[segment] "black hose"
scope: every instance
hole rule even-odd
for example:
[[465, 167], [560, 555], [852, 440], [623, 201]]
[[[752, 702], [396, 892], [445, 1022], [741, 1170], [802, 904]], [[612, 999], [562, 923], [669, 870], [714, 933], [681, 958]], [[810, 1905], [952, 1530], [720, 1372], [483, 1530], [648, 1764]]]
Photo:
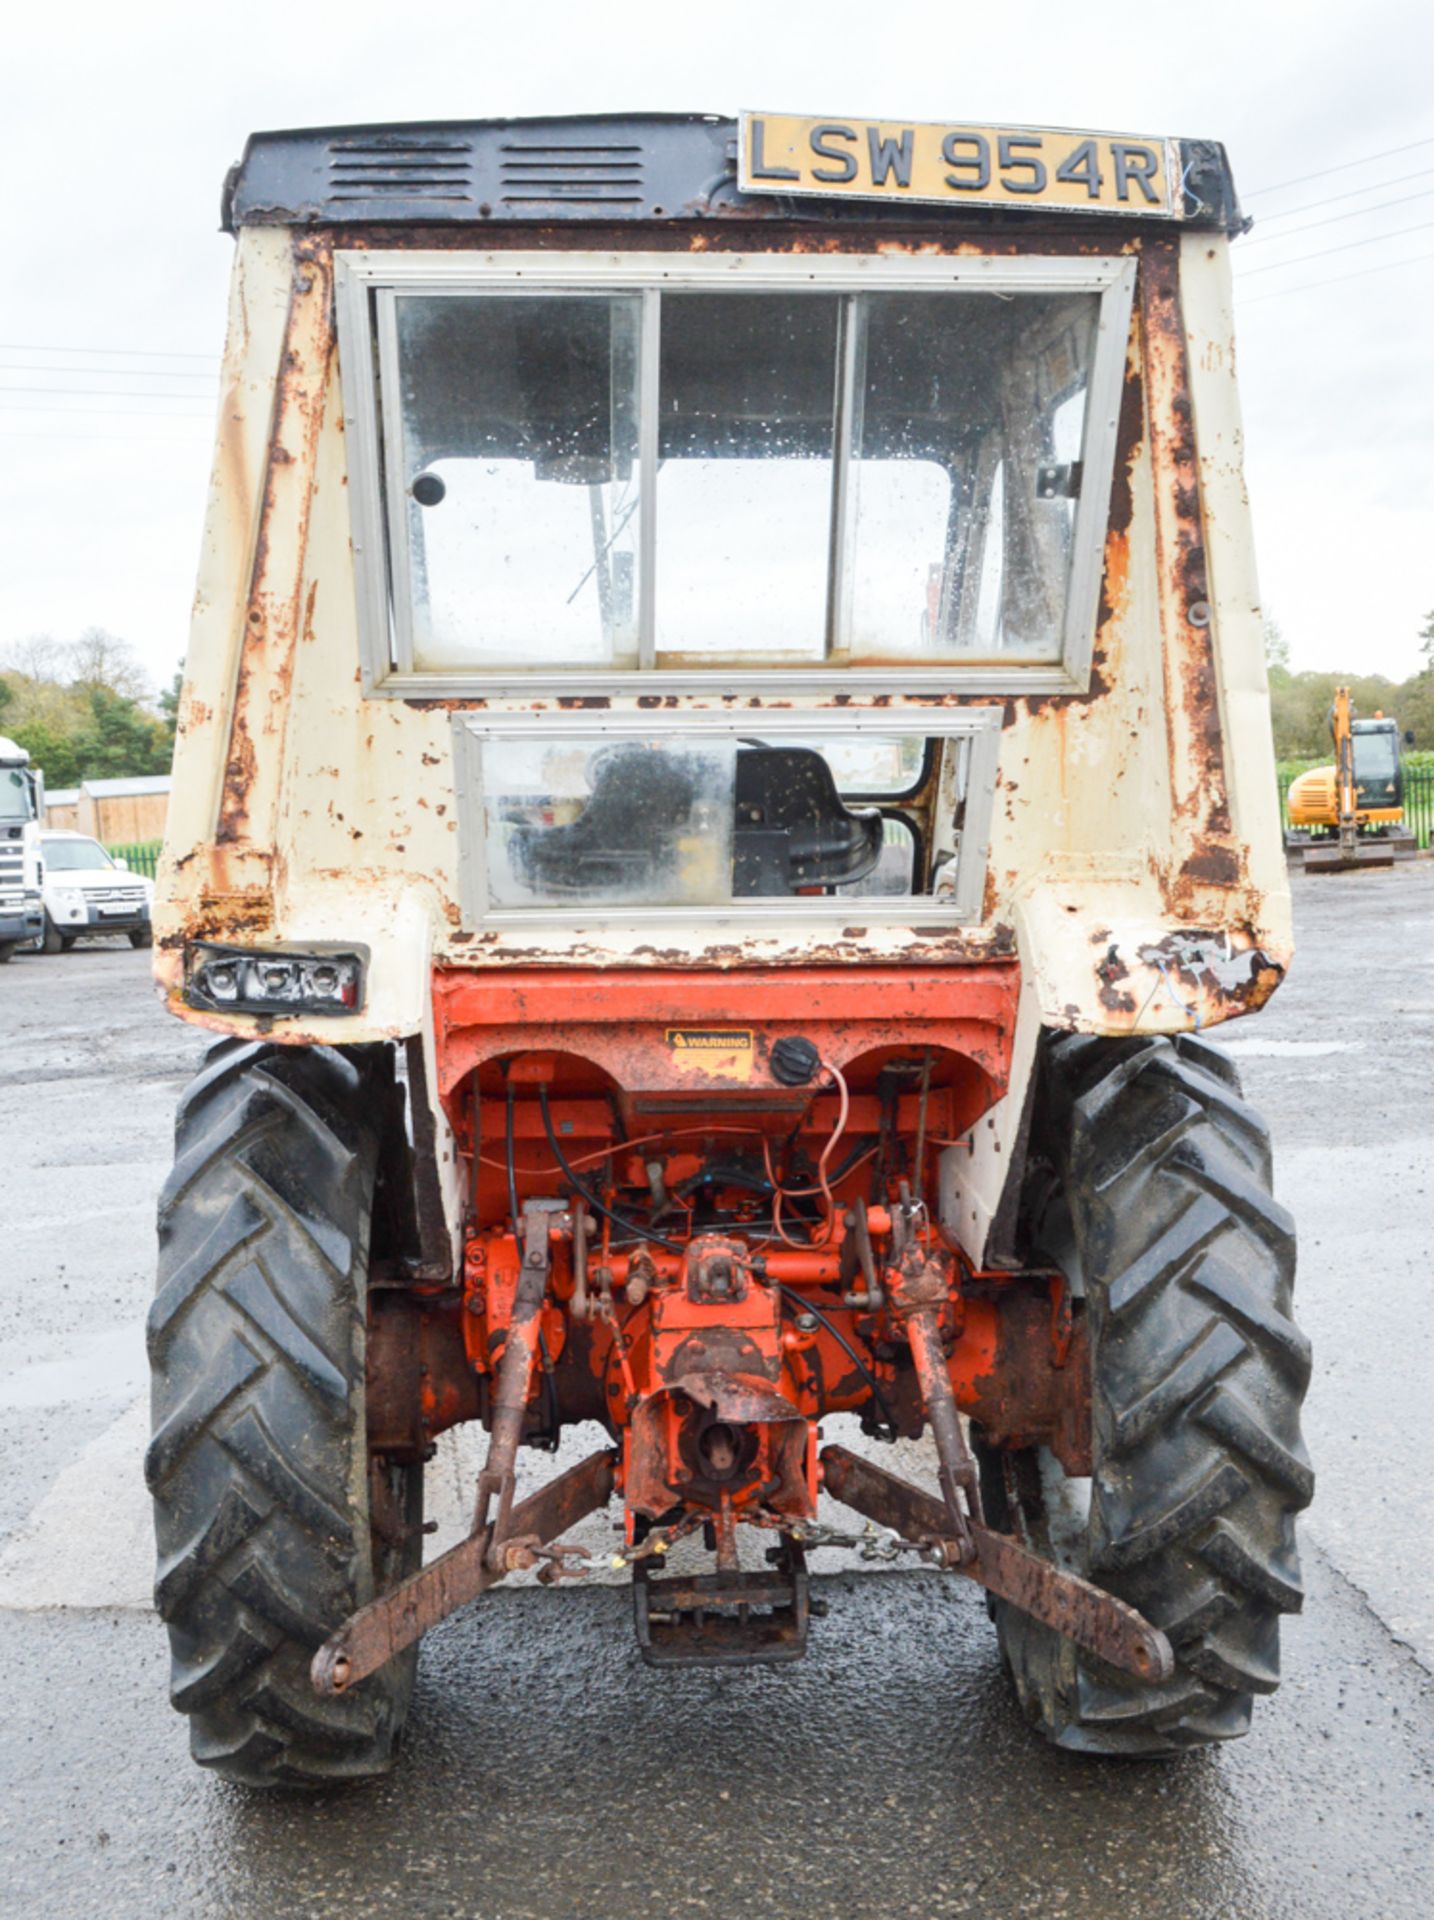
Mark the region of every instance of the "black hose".
[[518, 1207], [515, 1156], [515, 1090], [510, 1081], [507, 1090], [506, 1127], [506, 1165], [509, 1205], [515, 1236], [521, 1236], [521, 1224]]
[[[518, 1209], [515, 1152], [515, 1090], [510, 1080], [507, 1089], [506, 1125], [506, 1167], [509, 1201], [514, 1233], [522, 1251], [522, 1228]], [[560, 1418], [551, 1360], [545, 1337], [540, 1324], [538, 1334], [540, 1367], [543, 1378], [548, 1427], [545, 1444], [546, 1450], [555, 1451], [560, 1442]]]
[[549, 1145], [560, 1169], [574, 1191], [596, 1212], [617, 1226], [679, 1256], [684, 1250], [682, 1246], [646, 1228], [609, 1207], [579, 1179], [569, 1164], [556, 1136], [551, 1119], [546, 1087], [540, 1083], [538, 1090], [539, 1105]]
[[[706, 1165], [696, 1174], [681, 1182], [673, 1191], [684, 1196], [703, 1185], [721, 1186], [728, 1185], [765, 1195], [773, 1193], [773, 1183], [764, 1175], [758, 1175], [728, 1164]], [[834, 1189], [852, 1168], [874, 1145], [873, 1136], [859, 1136], [828, 1177], [828, 1184]], [[812, 1197], [820, 1192], [813, 1188], [813, 1194], [805, 1197]]]
[[868, 1387], [888, 1429], [887, 1438], [895, 1442], [899, 1435], [895, 1419], [877, 1381], [860, 1356], [833, 1321], [807, 1297], [779, 1280], [776, 1284], [779, 1293], [795, 1310], [813, 1315], [841, 1347], [852, 1361]]

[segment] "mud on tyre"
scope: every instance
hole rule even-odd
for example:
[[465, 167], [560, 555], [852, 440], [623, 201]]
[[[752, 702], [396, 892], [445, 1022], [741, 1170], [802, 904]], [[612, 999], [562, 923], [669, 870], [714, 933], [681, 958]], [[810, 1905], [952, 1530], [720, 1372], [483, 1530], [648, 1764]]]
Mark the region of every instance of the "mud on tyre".
[[988, 1519], [1139, 1608], [1170, 1637], [1178, 1664], [1171, 1680], [1151, 1688], [1104, 1667], [1010, 1606], [993, 1604], [1003, 1649], [1026, 1714], [1060, 1747], [1104, 1753], [1156, 1754], [1229, 1738], [1247, 1731], [1253, 1699], [1279, 1684], [1279, 1616], [1302, 1605], [1294, 1516], [1309, 1502], [1314, 1484], [1298, 1425], [1311, 1364], [1308, 1344], [1291, 1317], [1296, 1242], [1289, 1214], [1272, 1198], [1269, 1136], [1221, 1052], [1186, 1036], [1128, 1040], [1064, 1037], [1048, 1045], [1039, 1085], [1027, 1185], [1028, 1255], [1060, 1266], [1084, 1292], [1092, 1355], [1093, 1477], [1069, 1481], [1045, 1452], [981, 1453]]
[[321, 1701], [309, 1687], [312, 1652], [347, 1615], [420, 1563], [422, 1466], [370, 1465], [365, 1433], [365, 1301], [381, 1126], [394, 1110], [389, 1056], [382, 1050], [281, 1047], [227, 1040], [215, 1047], [178, 1108], [175, 1164], [159, 1203], [159, 1288], [149, 1318], [154, 1433], [146, 1459], [158, 1542], [157, 1605], [169, 1631], [172, 1704], [189, 1718], [193, 1757], [241, 1783], [314, 1785], [381, 1772], [388, 1764], [412, 1691], [416, 1648], [340, 1699]]

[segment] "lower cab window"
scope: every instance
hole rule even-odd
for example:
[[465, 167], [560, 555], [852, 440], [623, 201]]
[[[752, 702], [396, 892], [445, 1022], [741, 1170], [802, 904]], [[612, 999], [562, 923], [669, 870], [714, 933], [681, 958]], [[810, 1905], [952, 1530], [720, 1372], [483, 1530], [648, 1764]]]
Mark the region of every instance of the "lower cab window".
[[954, 890], [971, 740], [865, 736], [832, 741], [772, 736], [692, 736], [631, 733], [617, 737], [491, 736], [478, 740], [484, 906], [501, 911], [561, 907], [718, 908], [735, 903], [926, 897]]

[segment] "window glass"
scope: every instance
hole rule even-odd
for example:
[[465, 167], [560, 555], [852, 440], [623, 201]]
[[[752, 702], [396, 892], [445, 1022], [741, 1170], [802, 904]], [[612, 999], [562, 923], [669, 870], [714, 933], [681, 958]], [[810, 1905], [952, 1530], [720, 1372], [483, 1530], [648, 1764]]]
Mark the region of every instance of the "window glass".
[[836, 741], [634, 737], [603, 739], [525, 735], [481, 738], [484, 859], [488, 907], [719, 906], [742, 900], [911, 894], [916, 884], [917, 833], [911, 818], [841, 792], [841, 773], [855, 771], [862, 780], [891, 779], [925, 762], [924, 740]]
[[760, 653], [766, 661], [819, 662], [824, 657], [831, 533], [836, 349], [840, 301], [832, 295], [664, 294], [661, 327], [656, 625], [658, 665], [671, 665], [689, 656], [734, 660]]
[[1005, 470], [1003, 461], [997, 459], [991, 468], [985, 513], [969, 533], [963, 574], [975, 589], [973, 644], [974, 651], [995, 651], [999, 644], [1004, 573], [1005, 521]]
[[[382, 411], [393, 589], [414, 668], [588, 670], [739, 666], [827, 668], [1062, 659], [1077, 504], [1083, 485], [1089, 388], [1101, 297], [1098, 293], [662, 291], [383, 293], [381, 360], [397, 387]], [[639, 549], [644, 525], [655, 546], [646, 566]], [[655, 365], [642, 366], [643, 341], [655, 342]]]
[[852, 661], [1010, 652], [1051, 661], [1061, 656], [1067, 579], [1088, 383], [1099, 301], [1096, 294], [1008, 296], [942, 293], [862, 297], [856, 406], [852, 432], [849, 650]]
[[113, 866], [112, 860], [99, 844], [89, 839], [70, 840], [46, 838], [43, 842], [44, 858], [48, 868], [57, 871], [107, 869]]
[[503, 739], [484, 742], [483, 775], [489, 900], [496, 907], [539, 905], [708, 905], [729, 898], [736, 742], [726, 740], [672, 744], [640, 738], [597, 744], [572, 738]]
[[25, 821], [32, 817], [29, 781], [24, 773], [17, 768], [0, 769], [0, 819]]
[[1356, 729], [1353, 734], [1354, 770], [1358, 781], [1392, 783], [1395, 779], [1398, 767], [1395, 733], [1389, 729], [1362, 731]]
[[917, 847], [915, 832], [908, 821], [886, 815], [882, 822], [883, 834], [878, 862], [869, 876], [842, 889], [842, 893], [861, 896], [908, 897], [915, 891], [914, 867]]
[[[844, 794], [876, 797], [909, 793], [921, 780], [928, 742], [914, 734], [881, 736], [863, 733], [821, 742], [820, 752], [830, 768], [838, 790]], [[780, 738], [764, 731], [759, 742], [754, 738], [748, 744], [801, 746], [804, 740]]]
[[496, 665], [622, 667], [636, 664], [638, 509], [636, 380], [639, 303], [635, 297], [544, 296], [463, 298], [400, 296], [395, 317], [401, 385], [401, 450], [398, 477], [408, 532], [414, 663], [420, 668]]

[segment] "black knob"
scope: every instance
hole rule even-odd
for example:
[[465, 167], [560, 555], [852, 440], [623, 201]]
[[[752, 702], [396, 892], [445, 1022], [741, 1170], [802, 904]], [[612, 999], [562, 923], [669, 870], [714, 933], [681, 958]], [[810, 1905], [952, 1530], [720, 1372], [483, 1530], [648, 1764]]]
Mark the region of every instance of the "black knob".
[[815, 1045], [806, 1038], [798, 1036], [785, 1036], [772, 1045], [770, 1063], [773, 1076], [780, 1084], [792, 1087], [804, 1085], [812, 1079], [820, 1064], [820, 1055]]

